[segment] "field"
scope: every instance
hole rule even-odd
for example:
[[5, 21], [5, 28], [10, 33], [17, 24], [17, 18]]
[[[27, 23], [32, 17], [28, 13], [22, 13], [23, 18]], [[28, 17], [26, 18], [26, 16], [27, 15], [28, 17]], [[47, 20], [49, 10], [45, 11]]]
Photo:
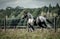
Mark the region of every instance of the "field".
[[12, 29], [7, 29], [5, 33], [4, 28], [1, 32], [1, 28], [0, 30], [0, 39], [60, 39], [60, 29], [57, 30], [57, 32], [54, 32], [54, 30], [50, 30], [44, 29], [43, 31], [40, 29], [36, 29], [35, 31], [31, 32], [27, 32], [27, 30], [25, 29], [14, 29], [16, 30]]

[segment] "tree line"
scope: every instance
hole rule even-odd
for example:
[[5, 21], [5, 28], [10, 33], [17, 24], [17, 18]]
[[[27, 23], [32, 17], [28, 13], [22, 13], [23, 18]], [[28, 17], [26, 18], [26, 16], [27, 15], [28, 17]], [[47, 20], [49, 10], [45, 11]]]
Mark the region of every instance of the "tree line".
[[[25, 9], [25, 11], [28, 10], [36, 19], [37, 16], [42, 14], [43, 11], [44, 14], [48, 14], [49, 11], [49, 15], [53, 15], [49, 17], [51, 17], [55, 14], [57, 16], [59, 16], [60, 14], [60, 7], [58, 3], [57, 2], [56, 6], [52, 6], [50, 3], [48, 7], [46, 6], [44, 6], [40, 8], [26, 8], [18, 6], [14, 8], [12, 7], [7, 7], [4, 9], [0, 9], [0, 19], [2, 18], [4, 19], [6, 15], [8, 19], [9, 17], [11, 21], [12, 18], [17, 18], [19, 20], [18, 17], [19, 19], [24, 12]], [[13, 19], [12, 21], [9, 22], [13, 23]], [[1, 24], [1, 20], [0, 20], [0, 24]], [[47, 15], [47, 17], [48, 17], [48, 16]], [[3, 22], [3, 21], [2, 20], [2, 22]], [[17, 22], [18, 22], [18, 21], [17, 20]], [[19, 22], [19, 23], [20, 23], [21, 22]], [[23, 22], [22, 21], [22, 23], [23, 23]]]

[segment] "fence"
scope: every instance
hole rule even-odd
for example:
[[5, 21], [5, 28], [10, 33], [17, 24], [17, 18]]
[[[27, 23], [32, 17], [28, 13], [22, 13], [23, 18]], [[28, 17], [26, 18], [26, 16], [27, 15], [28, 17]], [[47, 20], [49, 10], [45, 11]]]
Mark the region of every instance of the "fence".
[[[8, 18], [9, 19], [0, 19], [0, 28], [3, 29], [9, 28], [7, 29], [12, 28], [26, 28], [27, 24], [27, 21], [23, 19], [22, 20], [20, 19], [15, 19], [17, 18], [12, 19]], [[53, 28], [55, 29], [55, 32], [57, 28], [60, 28], [60, 17], [53, 17], [48, 19], [53, 23], [54, 23], [54, 24]], [[34, 26], [37, 27], [39, 26]]]

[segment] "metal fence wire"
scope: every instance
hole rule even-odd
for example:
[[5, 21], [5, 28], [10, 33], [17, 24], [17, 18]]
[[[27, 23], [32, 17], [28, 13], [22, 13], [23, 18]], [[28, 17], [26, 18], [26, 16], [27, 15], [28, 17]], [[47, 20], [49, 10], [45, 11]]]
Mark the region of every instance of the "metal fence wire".
[[[8, 18], [7, 20], [6, 18], [6, 23], [4, 26], [4, 22], [5, 20], [4, 19], [0, 19], [0, 28], [2, 28], [6, 25], [6, 27], [12, 27], [16, 26], [16, 27], [20, 26], [22, 26], [20, 27], [27, 26], [27, 21], [23, 19], [22, 20], [20, 19], [15, 19], [17, 18], [13, 19]], [[53, 27], [57, 26], [56, 27], [56, 28], [60, 28], [60, 17], [53, 17], [48, 19], [55, 25]]]

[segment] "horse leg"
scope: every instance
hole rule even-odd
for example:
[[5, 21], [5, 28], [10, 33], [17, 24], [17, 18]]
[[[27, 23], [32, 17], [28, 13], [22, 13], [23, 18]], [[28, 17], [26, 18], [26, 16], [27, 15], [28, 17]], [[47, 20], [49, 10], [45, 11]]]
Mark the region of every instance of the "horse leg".
[[33, 26], [34, 25], [30, 25], [30, 27], [32, 30], [33, 32], [35, 30]]
[[47, 28], [47, 26], [45, 22], [43, 22], [44, 26], [44, 28]]
[[30, 24], [28, 24], [27, 30], [29, 33], [30, 29]]
[[34, 31], [35, 30], [33, 26], [31, 26], [32, 30]]
[[43, 24], [45, 25], [45, 29], [46, 27], [49, 31], [50, 32], [51, 30], [52, 32], [51, 27], [47, 27], [46, 23], [44, 21]]
[[44, 28], [42, 24], [40, 22], [39, 27], [41, 27], [41, 32], [43, 32], [43, 28]]
[[30, 24], [28, 24], [28, 33], [30, 31], [34, 31], [34, 27]]
[[28, 22], [27, 24], [27, 30], [29, 33], [29, 26], [30, 26]]

